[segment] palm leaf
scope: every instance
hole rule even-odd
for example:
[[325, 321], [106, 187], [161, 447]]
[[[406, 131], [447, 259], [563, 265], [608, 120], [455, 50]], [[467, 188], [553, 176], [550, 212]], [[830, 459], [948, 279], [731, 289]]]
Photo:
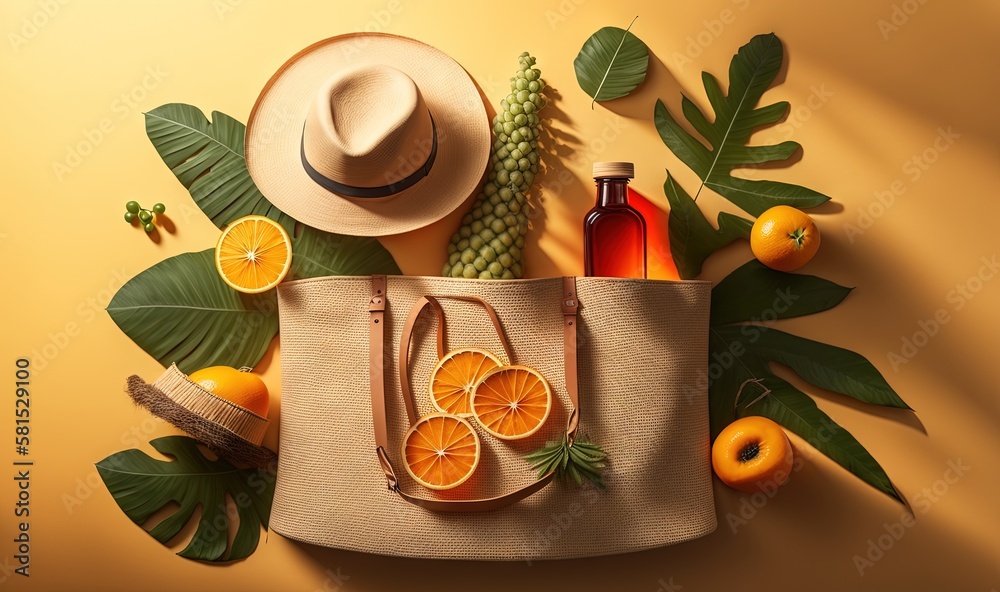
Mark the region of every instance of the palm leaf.
[[166, 367], [173, 362], [185, 373], [216, 365], [254, 367], [265, 353], [278, 328], [276, 297], [273, 291], [256, 295], [241, 294], [233, 290], [222, 281], [215, 268], [213, 248], [199, 252], [182, 254], [162, 261], [133, 278], [118, 291], [107, 307], [107, 311], [116, 324], [139, 346]]
[[725, 96], [715, 76], [705, 72], [702, 77], [708, 99], [715, 113], [715, 119], [712, 123], [687, 96], [682, 98], [682, 111], [695, 130], [707, 141], [708, 147], [681, 127], [660, 100], [656, 102], [654, 121], [661, 138], [677, 157], [698, 174], [703, 183], [693, 198], [698, 198], [703, 187], [708, 187], [754, 216], [758, 216], [770, 207], [782, 204], [805, 208], [818, 205], [830, 199], [823, 194], [797, 185], [771, 181], [742, 179], [731, 175], [732, 169], [788, 160], [800, 146], [791, 140], [770, 146], [747, 146], [750, 136], [757, 128], [778, 122], [788, 109], [788, 102], [781, 102], [756, 108], [765, 90], [772, 84], [780, 69], [784, 57], [780, 38], [772, 33], [757, 36], [739, 50], [731, 61], [729, 94]]
[[627, 29], [604, 27], [592, 35], [584, 44], [574, 62], [574, 67], [579, 85], [592, 99], [592, 110], [596, 102], [609, 100], [626, 96], [645, 80], [649, 56], [648, 47], [630, 31], [634, 18]]
[[254, 214], [270, 217], [281, 224], [290, 234], [293, 230], [294, 220], [273, 206], [256, 187], [247, 169], [244, 151], [245, 125], [222, 112], [213, 112], [211, 123], [204, 115], [202, 111], [191, 105], [176, 103], [161, 106], [145, 114], [147, 135], [160, 156], [177, 178], [189, 191], [195, 202], [219, 228], [243, 216]]
[[554, 471], [556, 478], [566, 481], [570, 477], [576, 485], [581, 486], [584, 478], [601, 489], [605, 488], [602, 471], [606, 466], [605, 460], [607, 455], [600, 446], [589, 442], [582, 436], [571, 445], [565, 433], [560, 441], [550, 441], [542, 448], [523, 457], [538, 471], [538, 477], [541, 478]]
[[286, 281], [298, 279], [331, 275], [349, 276], [378, 274], [397, 275], [401, 272], [392, 255], [374, 238], [338, 235], [303, 225], [298, 235], [292, 239], [293, 260], [291, 269]]
[[[254, 552], [258, 544], [261, 525], [267, 530], [274, 490], [274, 474], [268, 470], [238, 469], [223, 459], [210, 460], [201, 453], [195, 440], [184, 436], [167, 436], [150, 441], [150, 445], [163, 455], [173, 457], [172, 461], [157, 460], [136, 449], [129, 449], [112, 455], [97, 463], [98, 472], [117, 504], [134, 523], [144, 525], [151, 516], [173, 501], [180, 507], [148, 532], [164, 545], [178, 534], [191, 519], [196, 509], [200, 508], [201, 514], [196, 532], [186, 547], [178, 554], [186, 558], [207, 561], [231, 561], [245, 558]], [[239, 519], [239, 527], [227, 553], [227, 532], [230, 522], [227, 512], [227, 493], [234, 501]]]

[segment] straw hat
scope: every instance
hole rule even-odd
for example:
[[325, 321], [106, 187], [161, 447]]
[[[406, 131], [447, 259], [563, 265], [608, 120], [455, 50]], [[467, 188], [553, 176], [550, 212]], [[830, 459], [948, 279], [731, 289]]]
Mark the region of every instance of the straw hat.
[[261, 445], [266, 431], [270, 424], [269, 420], [213, 394], [196, 383], [172, 364], [155, 382], [147, 383], [137, 375], [128, 377], [125, 390], [137, 405], [144, 407], [155, 415], [169, 422], [206, 445], [217, 455], [237, 463], [263, 467], [276, 460], [276, 454]]
[[259, 189], [276, 207], [303, 223], [330, 232], [361, 236], [383, 236], [417, 229], [443, 218], [477, 190], [486, 167], [491, 141], [490, 123], [476, 84], [457, 62], [433, 47], [409, 38], [386, 34], [362, 33], [333, 37], [307, 47], [285, 63], [264, 87], [248, 119], [245, 150], [248, 169]]

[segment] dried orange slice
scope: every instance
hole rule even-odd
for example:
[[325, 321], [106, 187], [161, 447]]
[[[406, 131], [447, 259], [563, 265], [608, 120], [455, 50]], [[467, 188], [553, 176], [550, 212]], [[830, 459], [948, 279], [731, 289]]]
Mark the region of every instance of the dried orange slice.
[[515, 440], [525, 438], [537, 432], [548, 418], [552, 405], [552, 396], [550, 387], [544, 377], [531, 367], [514, 365], [500, 367], [488, 373], [476, 386], [470, 399], [472, 411], [485, 430], [498, 438], [506, 440]]
[[434, 407], [440, 411], [464, 417], [471, 416], [470, 396], [476, 384], [490, 371], [503, 365], [497, 357], [486, 350], [475, 348], [460, 348], [450, 352], [440, 359], [431, 374], [429, 385], [430, 398]]
[[442, 413], [433, 413], [419, 419], [408, 431], [403, 442], [402, 451], [406, 470], [414, 480], [425, 487], [436, 490], [444, 490], [454, 488], [466, 481], [474, 472], [478, 464], [480, 456], [480, 443], [475, 431], [468, 421], [453, 415]]
[[217, 243], [215, 254], [216, 269], [225, 283], [237, 291], [245, 293], [260, 293], [275, 287], [287, 274], [291, 266], [292, 252], [289, 236], [281, 225], [267, 217], [252, 214], [234, 221], [228, 225]]

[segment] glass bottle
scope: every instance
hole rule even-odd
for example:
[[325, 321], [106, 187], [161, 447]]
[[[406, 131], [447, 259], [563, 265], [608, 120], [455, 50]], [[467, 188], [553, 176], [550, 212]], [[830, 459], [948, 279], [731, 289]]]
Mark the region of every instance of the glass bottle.
[[646, 225], [643, 216], [628, 203], [628, 182], [634, 175], [634, 164], [627, 162], [597, 162], [592, 166], [597, 190], [597, 204], [586, 216], [584, 222], [584, 245], [585, 275], [590, 276], [646, 278]]

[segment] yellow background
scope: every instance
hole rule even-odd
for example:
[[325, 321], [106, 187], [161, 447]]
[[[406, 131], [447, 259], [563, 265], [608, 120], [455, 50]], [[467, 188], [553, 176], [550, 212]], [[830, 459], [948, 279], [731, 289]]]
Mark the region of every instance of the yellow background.
[[[898, 0], [806, 2], [767, 0], [650, 1], [538, 0], [529, 3], [215, 0], [154, 1], [7, 0], [0, 16], [3, 119], [2, 316], [3, 419], [0, 423], [0, 586], [14, 590], [390, 590], [482, 589], [697, 590], [995, 590], [1000, 588], [998, 374], [1000, 279], [974, 280], [983, 262], [998, 254], [1000, 119], [997, 108], [1000, 7], [995, 1]], [[775, 497], [756, 509], [751, 498], [715, 484], [720, 527], [710, 537], [673, 547], [616, 557], [560, 562], [489, 564], [390, 559], [299, 545], [272, 532], [249, 560], [220, 568], [183, 560], [129, 523], [97, 478], [94, 461], [175, 430], [134, 408], [121, 389], [128, 373], [154, 378], [161, 368], [117, 329], [102, 309], [121, 282], [168, 256], [213, 246], [219, 232], [195, 207], [147, 141], [141, 112], [169, 102], [184, 102], [245, 120], [260, 88], [286, 58], [317, 39], [365, 28], [412, 36], [439, 47], [463, 64], [495, 104], [503, 96], [519, 52], [531, 50], [556, 96], [549, 114], [564, 158], [547, 162], [544, 220], [539, 220], [526, 256], [530, 276], [581, 272], [580, 220], [592, 202], [591, 160], [634, 160], [638, 171], [635, 187], [660, 203], [666, 166], [690, 192], [698, 181], [661, 143], [650, 121], [657, 97], [678, 115], [681, 91], [707, 109], [699, 72], [709, 70], [726, 83], [729, 58], [756, 33], [775, 31], [785, 43], [787, 70], [765, 101], [789, 100], [794, 110], [783, 124], [757, 133], [759, 141], [797, 140], [805, 150], [794, 166], [745, 174], [800, 183], [835, 197], [815, 214], [824, 239], [819, 255], [805, 270], [857, 288], [843, 304], [824, 314], [780, 323], [780, 328], [858, 351], [870, 358], [917, 413], [869, 409], [812, 388], [819, 405], [863, 442], [914, 505], [917, 521], [861, 576], [853, 560], [903, 517], [903, 509], [794, 438], [805, 465]], [[603, 25], [623, 26], [638, 13], [634, 31], [653, 53], [648, 80], [633, 96], [591, 109], [571, 66], [582, 41]], [[32, 368], [32, 578], [11, 575], [14, 490], [11, 446], [14, 360], [37, 351], [54, 354]], [[461, 212], [427, 230], [386, 241], [406, 273], [435, 273]], [[123, 203], [130, 199], [165, 203], [177, 229], [156, 243], [122, 221]], [[949, 318], [910, 361], [894, 369], [888, 358], [941, 308]], [[743, 243], [711, 259], [705, 276], [716, 280], [751, 256]], [[261, 364], [278, 410], [280, 371], [276, 349]], [[81, 141], [93, 147], [69, 173], [53, 171]], [[724, 200], [706, 193], [699, 202], [712, 217]], [[726, 515], [752, 514], [734, 533]], [[572, 181], [557, 188], [553, 173], [566, 168]], [[969, 299], [952, 292], [959, 283], [979, 290]], [[880, 203], [876, 194], [894, 188], [900, 195]], [[949, 128], [958, 136], [951, 143], [934, 139]], [[968, 466], [956, 481], [948, 462]]]

